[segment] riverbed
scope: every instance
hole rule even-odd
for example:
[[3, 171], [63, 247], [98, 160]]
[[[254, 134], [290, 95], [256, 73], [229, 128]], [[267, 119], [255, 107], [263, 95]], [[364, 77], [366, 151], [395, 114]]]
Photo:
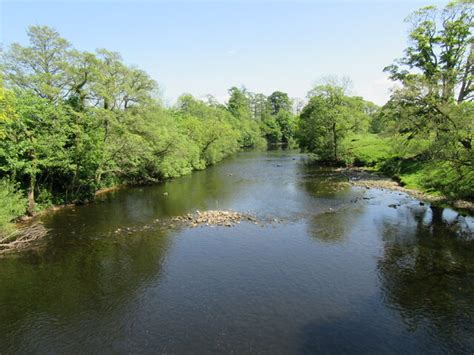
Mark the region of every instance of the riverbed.
[[[474, 347], [474, 219], [452, 210], [431, 206], [398, 191], [350, 186], [339, 173], [309, 164], [306, 156], [294, 151], [242, 152], [213, 167], [160, 185], [122, 189], [101, 195], [97, 203], [63, 209], [44, 216], [42, 222], [50, 231], [42, 247], [0, 259], [0, 353], [314, 353], [362, 353], [451, 352], [472, 354]], [[231, 210], [250, 214], [263, 223], [244, 221], [231, 227], [202, 225], [195, 228], [166, 222], [177, 216], [208, 210]]]

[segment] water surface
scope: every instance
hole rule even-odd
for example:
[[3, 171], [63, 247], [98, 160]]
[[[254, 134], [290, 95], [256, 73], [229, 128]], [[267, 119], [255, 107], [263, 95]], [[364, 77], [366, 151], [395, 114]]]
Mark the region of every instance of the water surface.
[[[307, 165], [304, 156], [289, 152], [242, 153], [206, 170], [157, 186], [131, 188], [104, 195], [97, 204], [65, 209], [44, 217], [44, 223], [51, 230], [44, 248], [0, 260], [0, 353], [199, 353], [224, 352], [247, 353], [296, 353], [335, 352], [366, 353], [449, 352], [473, 354], [474, 347], [474, 220], [450, 210], [431, 207], [398, 192], [350, 187], [329, 171]], [[160, 228], [156, 221], [194, 211], [209, 209], [230, 209], [257, 214], [261, 218], [278, 222], [261, 224], [242, 223], [235, 227]], [[132, 231], [116, 233], [118, 228]]]

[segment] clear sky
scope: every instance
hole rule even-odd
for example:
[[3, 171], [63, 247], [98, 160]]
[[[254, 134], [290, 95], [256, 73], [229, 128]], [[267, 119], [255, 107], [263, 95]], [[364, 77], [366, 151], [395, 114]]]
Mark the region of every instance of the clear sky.
[[251, 91], [269, 94], [275, 90], [285, 91], [292, 97], [304, 97], [315, 81], [326, 75], [347, 75], [353, 80], [353, 92], [379, 104], [386, 102], [391, 84], [382, 70], [396, 58], [401, 56], [406, 45], [407, 27], [404, 18], [419, 7], [432, 4], [442, 5], [446, 2], [432, 0], [308, 1], [255, 0], [207, 1], [61, 1], [43, 2], [30, 0], [26, 2], [0, 0], [0, 37], [4, 47], [13, 42], [27, 43], [26, 28], [32, 24], [47, 25], [55, 28], [78, 49], [92, 51], [97, 48], [105, 48], [121, 53], [126, 63], [135, 65], [145, 70], [159, 83], [166, 101], [171, 103], [182, 93], [190, 93], [199, 97], [210, 93], [223, 102], [227, 97], [227, 88], [244, 85]]

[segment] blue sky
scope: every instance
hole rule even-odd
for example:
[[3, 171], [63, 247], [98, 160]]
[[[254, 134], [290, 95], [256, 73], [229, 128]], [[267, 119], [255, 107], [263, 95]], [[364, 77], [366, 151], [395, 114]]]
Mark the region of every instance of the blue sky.
[[170, 104], [182, 93], [190, 93], [199, 97], [210, 93], [223, 102], [227, 97], [227, 88], [244, 85], [251, 91], [269, 94], [276, 89], [288, 92], [291, 97], [303, 97], [316, 81], [326, 75], [347, 75], [353, 80], [353, 92], [379, 104], [386, 102], [391, 84], [381, 70], [401, 55], [405, 47], [408, 28], [404, 18], [419, 7], [431, 4], [444, 5], [442, 1], [392, 1], [386, 0], [374, 1], [272, 1], [268, 0], [194, 1], [62, 1], [44, 2], [31, 0], [26, 2], [0, 0], [0, 37], [4, 47], [13, 42], [27, 43], [26, 28], [33, 24], [47, 25], [55, 28], [78, 49], [92, 51], [100, 47], [120, 52], [126, 63], [135, 65], [145, 70], [159, 83], [165, 100]]

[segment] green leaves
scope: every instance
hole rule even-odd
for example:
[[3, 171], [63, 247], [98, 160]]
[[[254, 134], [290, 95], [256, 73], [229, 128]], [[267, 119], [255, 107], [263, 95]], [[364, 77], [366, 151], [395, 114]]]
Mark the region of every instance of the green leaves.
[[473, 57], [473, 39], [472, 32], [474, 16], [472, 2], [466, 1], [457, 1], [449, 4], [443, 9], [439, 9], [433, 6], [426, 7], [417, 11], [407, 19], [412, 25], [409, 35], [409, 45], [405, 51], [405, 56], [394, 64], [385, 68], [385, 71], [390, 72], [392, 80], [400, 80], [405, 84], [410, 78], [413, 69], [417, 72], [421, 72], [425, 81], [430, 87], [430, 95], [436, 95], [442, 102], [456, 101], [461, 102], [471, 97], [473, 91], [472, 80], [474, 62]]
[[15, 108], [15, 99], [14, 95], [11, 91], [7, 90], [2, 86], [0, 86], [0, 139], [5, 138], [5, 125], [10, 123], [17, 118], [17, 114]]
[[227, 106], [228, 110], [235, 118], [240, 119], [251, 119], [251, 111], [250, 102], [247, 91], [244, 87], [240, 89], [236, 87], [232, 87], [232, 88], [228, 90], [230, 97]]
[[24, 47], [16, 43], [12, 44], [9, 51], [3, 56], [4, 78], [9, 85], [31, 90], [36, 93], [39, 97], [55, 102], [62, 97], [65, 92], [68, 80], [66, 73], [67, 64], [67, 56], [70, 45], [66, 40], [60, 37], [57, 31], [45, 26], [30, 26], [28, 30], [28, 36], [30, 40], [30, 47]]
[[417, 178], [425, 188], [440, 191], [447, 196], [454, 197], [472, 198], [474, 194], [474, 154], [472, 149], [474, 124], [473, 97], [473, 76], [474, 62], [472, 29], [474, 16], [473, 12], [472, 1], [457, 1], [449, 4], [443, 9], [432, 7], [423, 8], [413, 14], [410, 18], [412, 25], [409, 37], [410, 42], [403, 58], [396, 64], [386, 68], [391, 74], [392, 79], [400, 81], [402, 85], [394, 90], [389, 101], [381, 110], [380, 119], [384, 123], [385, 131], [395, 137], [394, 142], [398, 142], [394, 147], [400, 159], [417, 159], [422, 167]]
[[17, 184], [6, 179], [0, 179], [0, 201], [2, 202], [0, 205], [0, 236], [4, 236], [4, 234], [9, 232], [13, 228], [10, 224], [10, 222], [19, 216], [23, 215], [26, 211], [27, 202], [25, 197], [21, 193], [18, 188]]
[[336, 162], [341, 160], [344, 152], [341, 143], [342, 139], [349, 133], [366, 132], [369, 122], [370, 104], [359, 97], [351, 97], [346, 94], [346, 89], [342, 83], [339, 84], [331, 82], [316, 86], [309, 92], [310, 100], [303, 109], [300, 115], [298, 134], [299, 143], [302, 149], [313, 153], [321, 160], [326, 161]]

